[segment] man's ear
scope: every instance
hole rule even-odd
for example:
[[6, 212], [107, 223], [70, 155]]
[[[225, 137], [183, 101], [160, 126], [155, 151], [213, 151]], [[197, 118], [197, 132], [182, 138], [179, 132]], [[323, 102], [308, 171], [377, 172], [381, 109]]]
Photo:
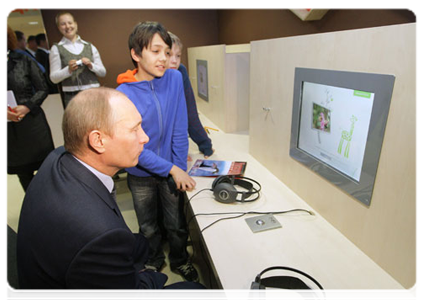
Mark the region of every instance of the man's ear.
[[90, 132], [88, 136], [88, 140], [89, 146], [97, 152], [100, 153], [104, 153], [105, 150], [104, 135], [101, 131], [97, 130], [94, 130]]
[[130, 52], [131, 52], [131, 55], [132, 59], [138, 63], [140, 62], [140, 57], [135, 51], [133, 47]]

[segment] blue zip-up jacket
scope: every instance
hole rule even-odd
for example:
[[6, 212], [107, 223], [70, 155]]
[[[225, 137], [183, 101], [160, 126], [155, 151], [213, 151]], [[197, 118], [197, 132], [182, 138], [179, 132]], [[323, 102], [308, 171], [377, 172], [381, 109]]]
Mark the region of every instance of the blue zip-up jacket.
[[155, 175], [163, 177], [167, 177], [174, 164], [186, 172], [187, 168], [187, 159], [189, 143], [188, 140], [188, 126], [187, 111], [182, 78], [180, 71], [168, 69], [162, 77], [154, 79], [150, 81], [137, 81], [134, 76], [138, 70], [130, 70], [118, 76], [117, 83], [120, 84], [116, 89], [127, 95], [130, 100], [135, 104], [142, 117], [142, 128], [150, 138], [139, 158], [137, 166], [125, 169], [128, 173], [139, 177], [147, 177]]

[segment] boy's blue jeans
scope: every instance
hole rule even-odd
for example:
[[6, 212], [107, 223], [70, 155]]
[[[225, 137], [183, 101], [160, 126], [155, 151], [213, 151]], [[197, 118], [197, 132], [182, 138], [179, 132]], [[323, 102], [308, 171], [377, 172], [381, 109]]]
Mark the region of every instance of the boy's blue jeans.
[[140, 232], [149, 240], [149, 258], [146, 264], [160, 269], [164, 263], [165, 257], [162, 245], [162, 236], [159, 223], [161, 221], [166, 232], [169, 245], [169, 256], [170, 266], [172, 269], [184, 264], [188, 261], [187, 244], [188, 234], [183, 206], [183, 193], [176, 195], [171, 193], [169, 187], [167, 178], [161, 177], [138, 177], [128, 173], [127, 182], [133, 198], [135, 211], [137, 216]]

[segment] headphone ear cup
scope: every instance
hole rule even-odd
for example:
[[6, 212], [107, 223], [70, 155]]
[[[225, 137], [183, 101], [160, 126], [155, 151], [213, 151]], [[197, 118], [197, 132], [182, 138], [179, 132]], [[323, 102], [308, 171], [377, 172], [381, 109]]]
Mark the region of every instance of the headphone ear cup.
[[213, 193], [217, 201], [223, 203], [232, 203], [236, 201], [237, 193], [238, 193], [234, 186], [229, 183], [221, 183], [217, 184], [213, 190]]
[[225, 175], [220, 175], [222, 176], [219, 176], [213, 181], [212, 186], [213, 191], [217, 185], [224, 182], [230, 183], [230, 179]]

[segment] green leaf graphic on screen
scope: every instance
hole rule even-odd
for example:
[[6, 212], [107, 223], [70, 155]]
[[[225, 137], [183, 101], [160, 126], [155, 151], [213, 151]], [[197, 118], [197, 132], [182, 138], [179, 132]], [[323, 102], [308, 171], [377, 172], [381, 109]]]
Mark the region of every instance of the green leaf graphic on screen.
[[357, 120], [357, 119], [353, 114], [350, 120], [351, 122], [351, 126], [349, 131], [345, 130], [342, 131], [342, 134], [338, 148], [338, 153], [340, 154], [342, 153], [343, 143], [345, 139], [347, 141], [347, 145], [344, 151], [344, 157], [348, 158], [349, 156], [350, 144], [352, 136], [354, 129], [354, 124]]

